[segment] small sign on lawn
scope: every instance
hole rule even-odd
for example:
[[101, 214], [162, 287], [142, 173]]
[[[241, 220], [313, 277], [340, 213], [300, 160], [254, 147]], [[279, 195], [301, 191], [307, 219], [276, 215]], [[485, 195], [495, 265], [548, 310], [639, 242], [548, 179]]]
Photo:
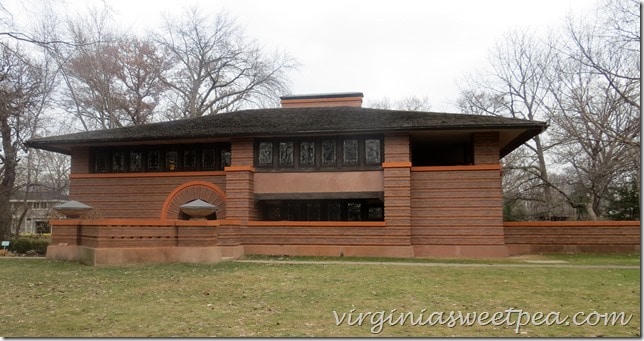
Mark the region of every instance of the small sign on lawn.
[[10, 244], [10, 241], [3, 241], [2, 240], [1, 245], [4, 248], [2, 249], [6, 249]]

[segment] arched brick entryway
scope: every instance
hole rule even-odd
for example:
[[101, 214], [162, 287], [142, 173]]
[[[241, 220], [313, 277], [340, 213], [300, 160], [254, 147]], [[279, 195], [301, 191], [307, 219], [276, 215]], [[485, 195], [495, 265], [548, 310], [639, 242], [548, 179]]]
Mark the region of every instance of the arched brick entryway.
[[164, 203], [161, 213], [161, 219], [178, 219], [180, 214], [180, 206], [193, 200], [200, 199], [218, 207], [216, 213], [218, 219], [224, 219], [226, 214], [226, 199], [225, 194], [217, 185], [204, 181], [192, 181], [181, 185], [176, 188], [169, 194]]

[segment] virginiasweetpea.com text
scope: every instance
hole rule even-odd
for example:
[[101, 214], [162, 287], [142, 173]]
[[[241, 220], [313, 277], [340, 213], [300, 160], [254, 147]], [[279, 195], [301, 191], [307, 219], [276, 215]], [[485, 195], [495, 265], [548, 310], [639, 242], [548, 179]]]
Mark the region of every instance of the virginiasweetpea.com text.
[[631, 320], [634, 315], [623, 312], [577, 312], [571, 315], [558, 312], [529, 312], [522, 309], [510, 308], [503, 311], [491, 312], [434, 311], [430, 313], [426, 308], [418, 312], [400, 312], [396, 309], [375, 311], [368, 311], [356, 312], [356, 309], [352, 309], [347, 312], [332, 311], [336, 326], [344, 324], [351, 326], [369, 325], [371, 333], [378, 334], [387, 326], [445, 326], [452, 328], [459, 326], [503, 326], [514, 327], [514, 331], [518, 334], [524, 326], [550, 326], [554, 325], [575, 326], [589, 325], [626, 326]]

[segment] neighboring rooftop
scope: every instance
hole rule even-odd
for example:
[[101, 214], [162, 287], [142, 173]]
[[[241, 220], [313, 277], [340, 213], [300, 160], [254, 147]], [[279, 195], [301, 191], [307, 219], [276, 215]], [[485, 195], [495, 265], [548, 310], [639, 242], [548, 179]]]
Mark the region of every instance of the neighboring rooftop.
[[62, 201], [67, 200], [68, 196], [66, 195], [47, 190], [30, 190], [29, 192], [21, 191], [14, 192], [11, 196], [11, 201]]

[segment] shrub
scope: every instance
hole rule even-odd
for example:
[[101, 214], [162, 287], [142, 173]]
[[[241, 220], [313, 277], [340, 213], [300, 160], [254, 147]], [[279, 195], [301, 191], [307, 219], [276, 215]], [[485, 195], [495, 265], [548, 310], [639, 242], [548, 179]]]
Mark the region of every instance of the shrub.
[[9, 252], [10, 251], [20, 254], [26, 254], [30, 251], [34, 251], [34, 252], [40, 255], [45, 255], [49, 241], [45, 239], [27, 238], [22, 237], [11, 241], [9, 248]]
[[37, 252], [37, 254], [41, 255], [45, 255], [49, 244], [50, 243], [46, 240], [36, 240], [32, 241], [32, 246], [31, 250], [33, 250]]
[[9, 248], [10, 251], [22, 254], [25, 253], [31, 249], [31, 240], [24, 238], [20, 238], [15, 240], [11, 241]]

